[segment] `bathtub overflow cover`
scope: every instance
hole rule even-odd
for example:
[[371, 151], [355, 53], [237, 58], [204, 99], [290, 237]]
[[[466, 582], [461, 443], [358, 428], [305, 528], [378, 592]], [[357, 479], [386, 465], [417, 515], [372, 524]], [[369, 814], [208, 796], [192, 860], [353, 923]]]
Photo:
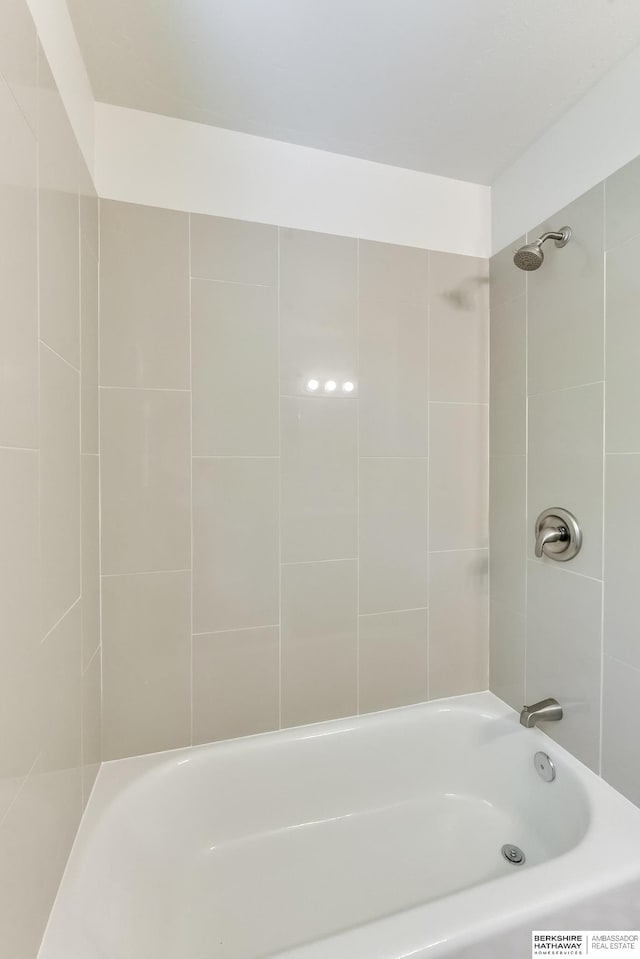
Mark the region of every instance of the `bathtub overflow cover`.
[[537, 751], [534, 757], [534, 765], [540, 777], [546, 782], [553, 782], [556, 777], [556, 770], [553, 762], [547, 754], [541, 751]]
[[509, 862], [517, 865], [525, 863], [525, 856], [522, 850], [518, 847], [512, 844], [506, 844], [502, 846], [502, 856]]

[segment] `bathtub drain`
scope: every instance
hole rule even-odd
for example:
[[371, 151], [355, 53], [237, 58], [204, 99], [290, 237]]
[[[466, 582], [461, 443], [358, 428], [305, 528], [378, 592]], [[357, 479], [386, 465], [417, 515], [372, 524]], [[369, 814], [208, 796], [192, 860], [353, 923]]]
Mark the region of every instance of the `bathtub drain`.
[[525, 863], [525, 856], [522, 850], [518, 847], [512, 844], [506, 844], [502, 846], [502, 855], [507, 861], [513, 864], [519, 865]]

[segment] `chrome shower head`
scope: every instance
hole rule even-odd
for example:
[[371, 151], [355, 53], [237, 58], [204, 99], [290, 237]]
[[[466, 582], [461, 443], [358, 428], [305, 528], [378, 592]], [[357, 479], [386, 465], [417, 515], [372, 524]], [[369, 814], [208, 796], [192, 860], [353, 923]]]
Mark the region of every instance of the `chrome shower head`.
[[565, 246], [571, 238], [572, 232], [570, 227], [565, 226], [558, 232], [548, 232], [544, 234], [533, 243], [527, 244], [515, 251], [513, 261], [518, 268], [527, 271], [533, 271], [538, 269], [544, 261], [544, 254], [542, 248], [543, 243], [549, 239], [554, 239], [556, 248], [561, 248]]
[[515, 253], [513, 259], [516, 266], [520, 269], [526, 271], [533, 271], [538, 269], [542, 264], [544, 260], [544, 255], [540, 241], [538, 241], [519, 248]]

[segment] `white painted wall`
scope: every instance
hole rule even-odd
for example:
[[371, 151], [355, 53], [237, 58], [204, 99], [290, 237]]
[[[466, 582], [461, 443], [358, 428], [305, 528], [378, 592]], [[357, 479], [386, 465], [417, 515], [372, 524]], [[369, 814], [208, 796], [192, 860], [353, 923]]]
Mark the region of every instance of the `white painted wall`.
[[175, 209], [287, 226], [476, 256], [490, 255], [490, 189], [484, 186], [417, 172], [200, 124], [99, 103], [96, 107], [96, 187], [100, 197]]
[[41, 43], [57, 85], [86, 164], [92, 176], [94, 171], [94, 99], [87, 72], [65, 0], [26, 0], [35, 24]]
[[579, 196], [640, 154], [640, 129], [638, 100], [640, 93], [640, 47], [615, 67], [492, 184], [492, 218], [493, 252], [498, 251]]

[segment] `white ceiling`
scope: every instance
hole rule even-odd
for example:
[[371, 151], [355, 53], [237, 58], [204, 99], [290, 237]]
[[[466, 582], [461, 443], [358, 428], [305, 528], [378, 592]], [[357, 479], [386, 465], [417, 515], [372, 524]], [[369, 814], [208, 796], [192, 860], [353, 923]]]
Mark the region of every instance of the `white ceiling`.
[[479, 183], [489, 183], [640, 41], [640, 0], [67, 0], [97, 100]]

